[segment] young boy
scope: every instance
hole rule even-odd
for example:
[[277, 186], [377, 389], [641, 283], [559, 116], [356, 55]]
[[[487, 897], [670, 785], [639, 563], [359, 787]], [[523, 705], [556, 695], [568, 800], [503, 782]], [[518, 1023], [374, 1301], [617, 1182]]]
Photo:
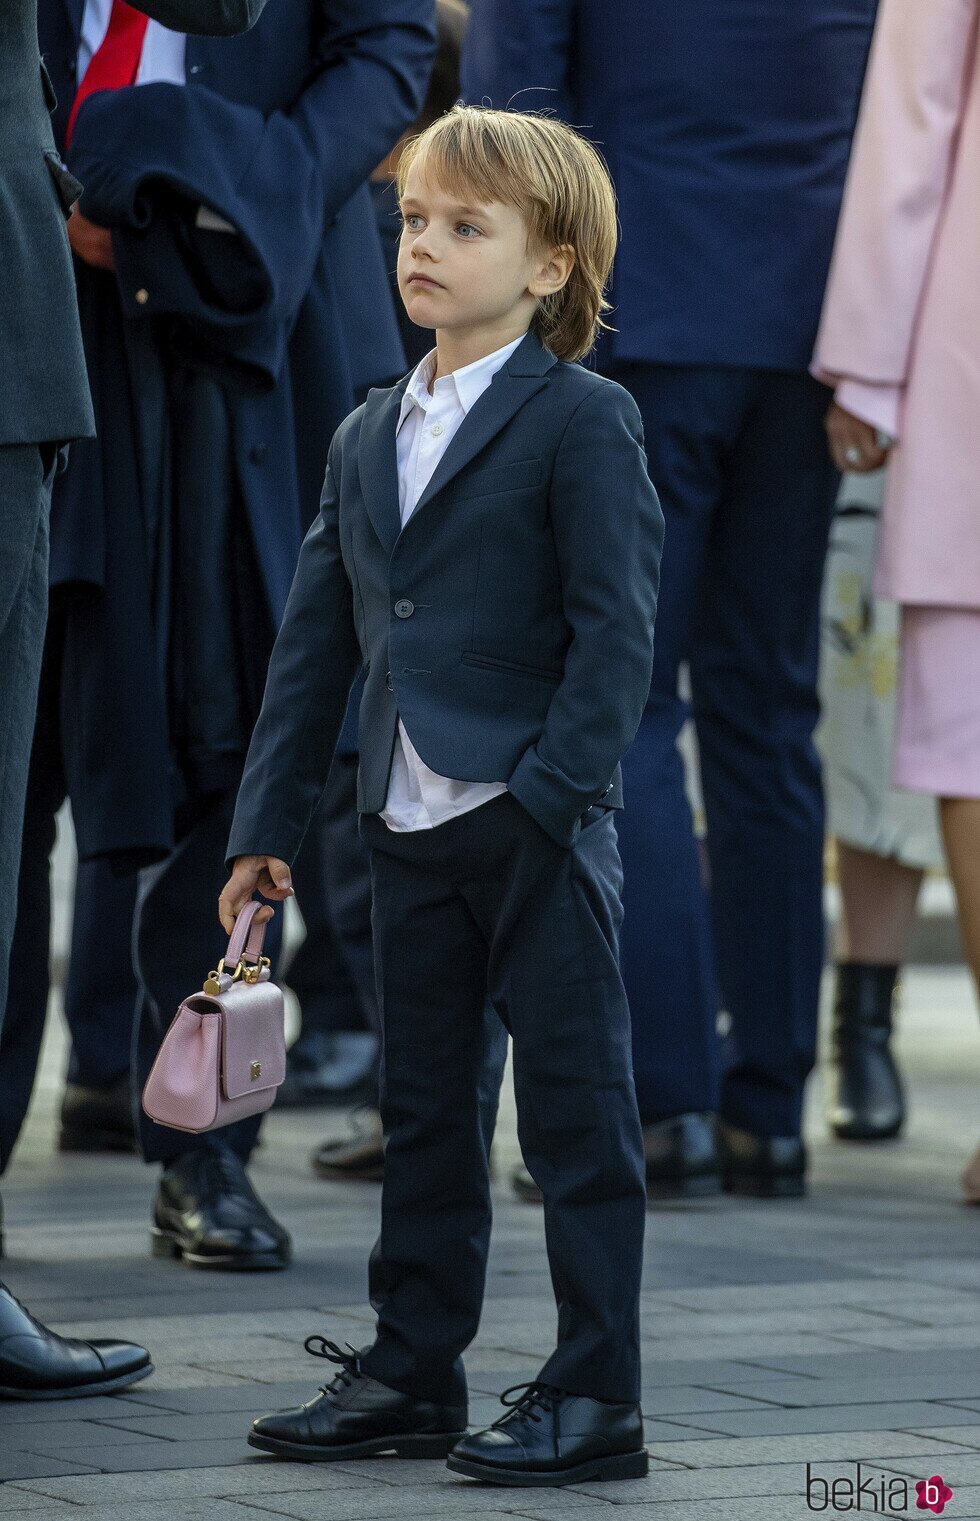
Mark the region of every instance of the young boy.
[[[219, 905], [225, 929], [255, 889], [277, 900], [290, 895], [289, 869], [323, 786], [351, 682], [362, 661], [368, 670], [359, 723], [361, 830], [372, 849], [373, 921], [384, 1039], [382, 1106], [386, 1145], [381, 1234], [370, 1264], [370, 1299], [379, 1316], [374, 1344], [350, 1357], [314, 1338], [342, 1367], [332, 1384], [301, 1409], [258, 1419], [249, 1442], [279, 1455], [329, 1460], [377, 1452], [446, 1455], [453, 1470], [503, 1484], [556, 1484], [647, 1473], [639, 1399], [638, 1303], [645, 1208], [644, 1165], [631, 1070], [628, 1010], [617, 962], [621, 875], [612, 810], [622, 805], [619, 759], [632, 740], [648, 695], [663, 518], [646, 470], [639, 415], [628, 392], [574, 363], [592, 348], [616, 242], [615, 196], [600, 157], [582, 138], [556, 120], [458, 105], [409, 144], [399, 167], [399, 287], [412, 321], [436, 331], [436, 347], [405, 382], [370, 394], [333, 438], [319, 517], [304, 544], [246, 766], [227, 854], [233, 870]], [[512, 1035], [521, 1148], [544, 1197], [547, 1246], [559, 1317], [556, 1351], [494, 1428], [468, 1437], [463, 1351], [478, 1331], [490, 1227], [490, 1197], [477, 1100], [483, 1009], [488, 995]]]

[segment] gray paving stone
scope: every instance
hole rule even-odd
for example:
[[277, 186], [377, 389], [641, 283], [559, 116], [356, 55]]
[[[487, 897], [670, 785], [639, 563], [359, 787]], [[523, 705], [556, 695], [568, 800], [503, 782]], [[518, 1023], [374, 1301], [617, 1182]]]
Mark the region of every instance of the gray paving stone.
[[129, 1408], [129, 1402], [121, 1396], [96, 1396], [81, 1401], [77, 1399], [36, 1402], [32, 1401], [7, 1401], [0, 1403], [0, 1442], [4, 1439], [3, 1434], [7, 1429], [26, 1424], [76, 1422], [80, 1420], [112, 1419]]
[[307, 1400], [315, 1390], [315, 1384], [308, 1379], [289, 1383], [257, 1385], [253, 1382], [203, 1388], [163, 1390], [154, 1389], [151, 1394], [117, 1402], [114, 1409], [105, 1419], [115, 1419], [123, 1404], [127, 1409], [117, 1417], [129, 1426], [129, 1413], [139, 1416], [151, 1415], [166, 1410], [189, 1415], [237, 1412], [253, 1415], [271, 1410], [291, 1408]]
[[[697, 1418], [700, 1426], [733, 1436], [759, 1436], [773, 1434], [846, 1432], [852, 1430], [916, 1430], [942, 1420], [952, 1430], [951, 1409], [922, 1402], [864, 1404], [797, 1409], [774, 1409], [701, 1415]], [[980, 1430], [970, 1424], [975, 1418], [975, 1412], [965, 1410], [958, 1413], [964, 1431]], [[966, 1445], [970, 1445], [969, 1437], [958, 1438]]]
[[[377, 1521], [403, 1516], [449, 1516], [457, 1518], [470, 1514], [499, 1514], [505, 1505], [512, 1515], [519, 1504], [522, 1513], [529, 1514], [525, 1504], [533, 1493], [534, 1514], [547, 1516], [552, 1521], [569, 1513], [576, 1516], [593, 1508], [595, 1502], [590, 1496], [574, 1494], [566, 1489], [538, 1491], [516, 1491], [481, 1485], [448, 1475], [444, 1482], [403, 1486], [377, 1483], [370, 1492], [362, 1490], [334, 1492], [330, 1487], [299, 1493], [289, 1492], [285, 1480], [282, 1493], [251, 1498], [243, 1502], [257, 1511], [295, 1517], [299, 1521]], [[617, 1521], [606, 1507], [608, 1521]]]
[[[103, 1448], [123, 1446], [140, 1440], [139, 1436], [116, 1427], [99, 1422], [76, 1419], [72, 1421], [21, 1423], [12, 1429], [12, 1439], [25, 1451], [55, 1452], [71, 1455], [73, 1459], [88, 1449], [94, 1450], [90, 1466], [99, 1466], [94, 1452]], [[76, 1401], [76, 1414], [80, 1403]], [[34, 1405], [35, 1411], [43, 1407]]]
[[[53, 1505], [28, 1511], [31, 1521], [61, 1521], [74, 1510], [74, 1514], [85, 1521], [175, 1521], [173, 1509], [169, 1501], [145, 1502], [131, 1500], [122, 1505], [98, 1506], [81, 1510], [60, 1505]], [[198, 1499], [187, 1498], [181, 1502], [179, 1521], [255, 1521], [256, 1512], [241, 1505], [210, 1497]]]
[[916, 1426], [916, 1434], [938, 1441], [950, 1441], [980, 1450], [980, 1423], [969, 1426], [957, 1426], [948, 1425], [933, 1425], [928, 1427]]
[[[103, 1447], [94, 1451], [87, 1471], [116, 1472], [143, 1472], [152, 1470], [206, 1467], [240, 1463], [248, 1458], [249, 1451], [243, 1436], [236, 1439], [207, 1441], [170, 1442], [160, 1439], [143, 1439], [117, 1447]], [[48, 1449], [49, 1458], [57, 1455], [52, 1449]], [[63, 1467], [59, 1472], [70, 1471]]]
[[[45, 1497], [52, 1503], [58, 1501], [84, 1507], [122, 1504], [130, 1500], [181, 1500], [198, 1496], [233, 1497], [323, 1488], [328, 1477], [333, 1490], [373, 1489], [378, 1481], [368, 1476], [378, 1465], [364, 1462], [357, 1466], [333, 1465], [328, 1470], [319, 1465], [285, 1464], [264, 1458], [246, 1449], [247, 1456], [236, 1466], [88, 1475], [76, 1478], [52, 1478], [29, 1481], [19, 1488]], [[431, 1480], [432, 1464], [425, 1465], [425, 1481]]]
[[[672, 1502], [757, 1496], [798, 1495], [803, 1493], [806, 1472], [796, 1462], [735, 1468], [680, 1470], [659, 1473], [652, 1484], [648, 1479], [620, 1483], [573, 1486], [576, 1493], [589, 1494], [600, 1500], [612, 1499], [615, 1504], [637, 1503], [666, 1505]], [[854, 1476], [854, 1463], [819, 1465], [819, 1473], [829, 1479]], [[887, 1471], [862, 1464], [862, 1473], [871, 1473], [877, 1482]]]
[[0, 1515], [18, 1515], [44, 1508], [51, 1515], [69, 1516], [78, 1514], [77, 1507], [73, 1507], [67, 1503], [55, 1506], [48, 1496], [22, 1489], [13, 1483], [2, 1483], [0, 1487]]
[[[935, 1457], [937, 1464], [943, 1476], [951, 1486], [980, 1486], [980, 1453], [967, 1456], [953, 1454]], [[889, 1458], [888, 1467], [893, 1470], [910, 1476], [921, 1477], [921, 1471], [911, 1458]]]
[[0, 1452], [0, 1481], [27, 1479], [39, 1477], [89, 1473], [94, 1471], [92, 1466], [73, 1461], [67, 1461], [56, 1454], [46, 1454], [5, 1447]]
[[712, 1440], [656, 1443], [653, 1448], [655, 1456], [697, 1467], [722, 1467], [785, 1462], [812, 1463], [843, 1460], [858, 1460], [869, 1463], [893, 1457], [926, 1455], [938, 1452], [969, 1452], [969, 1447], [917, 1434], [862, 1430], [845, 1433], [791, 1435], [736, 1439], [721, 1437]]
[[767, 1409], [767, 1404], [759, 1399], [706, 1389], [680, 1385], [662, 1388], [646, 1386], [643, 1391], [642, 1400], [644, 1415], [650, 1417], [696, 1414], [708, 1412]]
[[[903, 1377], [875, 1378], [779, 1379], [770, 1383], [762, 1382], [752, 1385], [752, 1398], [788, 1408], [908, 1401], [937, 1401], [964, 1409], [980, 1409], [980, 1397], [975, 1403], [966, 1397], [967, 1391], [980, 1389], [980, 1366], [975, 1373], [964, 1375], [946, 1373], [929, 1375], [914, 1374]], [[726, 1392], [733, 1393], [744, 1386], [731, 1384]]]

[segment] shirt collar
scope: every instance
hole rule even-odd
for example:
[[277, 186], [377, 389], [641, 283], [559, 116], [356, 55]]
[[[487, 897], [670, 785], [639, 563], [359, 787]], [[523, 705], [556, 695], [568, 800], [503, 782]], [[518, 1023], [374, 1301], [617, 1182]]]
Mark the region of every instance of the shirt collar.
[[396, 433], [415, 405], [424, 412], [432, 402], [439, 389], [454, 389], [460, 406], [465, 415], [487, 387], [495, 374], [519, 346], [526, 335], [522, 334], [519, 338], [491, 353], [435, 382], [436, 392], [430, 393], [428, 387], [437, 362], [437, 351], [434, 347], [418, 364], [410, 377], [402, 398]]

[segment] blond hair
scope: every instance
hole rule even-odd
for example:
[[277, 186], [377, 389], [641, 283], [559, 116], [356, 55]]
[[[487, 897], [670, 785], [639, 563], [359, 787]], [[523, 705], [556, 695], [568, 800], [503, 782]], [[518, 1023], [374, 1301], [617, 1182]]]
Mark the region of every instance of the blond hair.
[[561, 359], [577, 361], [593, 349], [599, 329], [611, 330], [601, 314], [612, 310], [604, 296], [617, 244], [616, 199], [608, 171], [596, 148], [570, 127], [550, 116], [457, 104], [407, 143], [398, 164], [397, 189], [401, 199], [411, 164], [432, 172], [443, 190], [462, 199], [469, 194], [484, 203], [495, 202], [517, 206], [526, 221], [529, 243], [545, 249], [569, 244], [575, 253], [574, 267], [562, 289], [540, 299], [531, 326], [542, 343]]

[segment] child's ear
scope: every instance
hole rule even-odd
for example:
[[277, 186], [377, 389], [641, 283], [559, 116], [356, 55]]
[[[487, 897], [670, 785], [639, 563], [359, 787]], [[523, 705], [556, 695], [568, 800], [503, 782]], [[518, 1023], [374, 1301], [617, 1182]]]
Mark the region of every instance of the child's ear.
[[576, 262], [575, 249], [569, 244], [563, 244], [553, 248], [542, 264], [535, 280], [529, 287], [531, 293], [540, 298], [556, 293], [567, 283]]

